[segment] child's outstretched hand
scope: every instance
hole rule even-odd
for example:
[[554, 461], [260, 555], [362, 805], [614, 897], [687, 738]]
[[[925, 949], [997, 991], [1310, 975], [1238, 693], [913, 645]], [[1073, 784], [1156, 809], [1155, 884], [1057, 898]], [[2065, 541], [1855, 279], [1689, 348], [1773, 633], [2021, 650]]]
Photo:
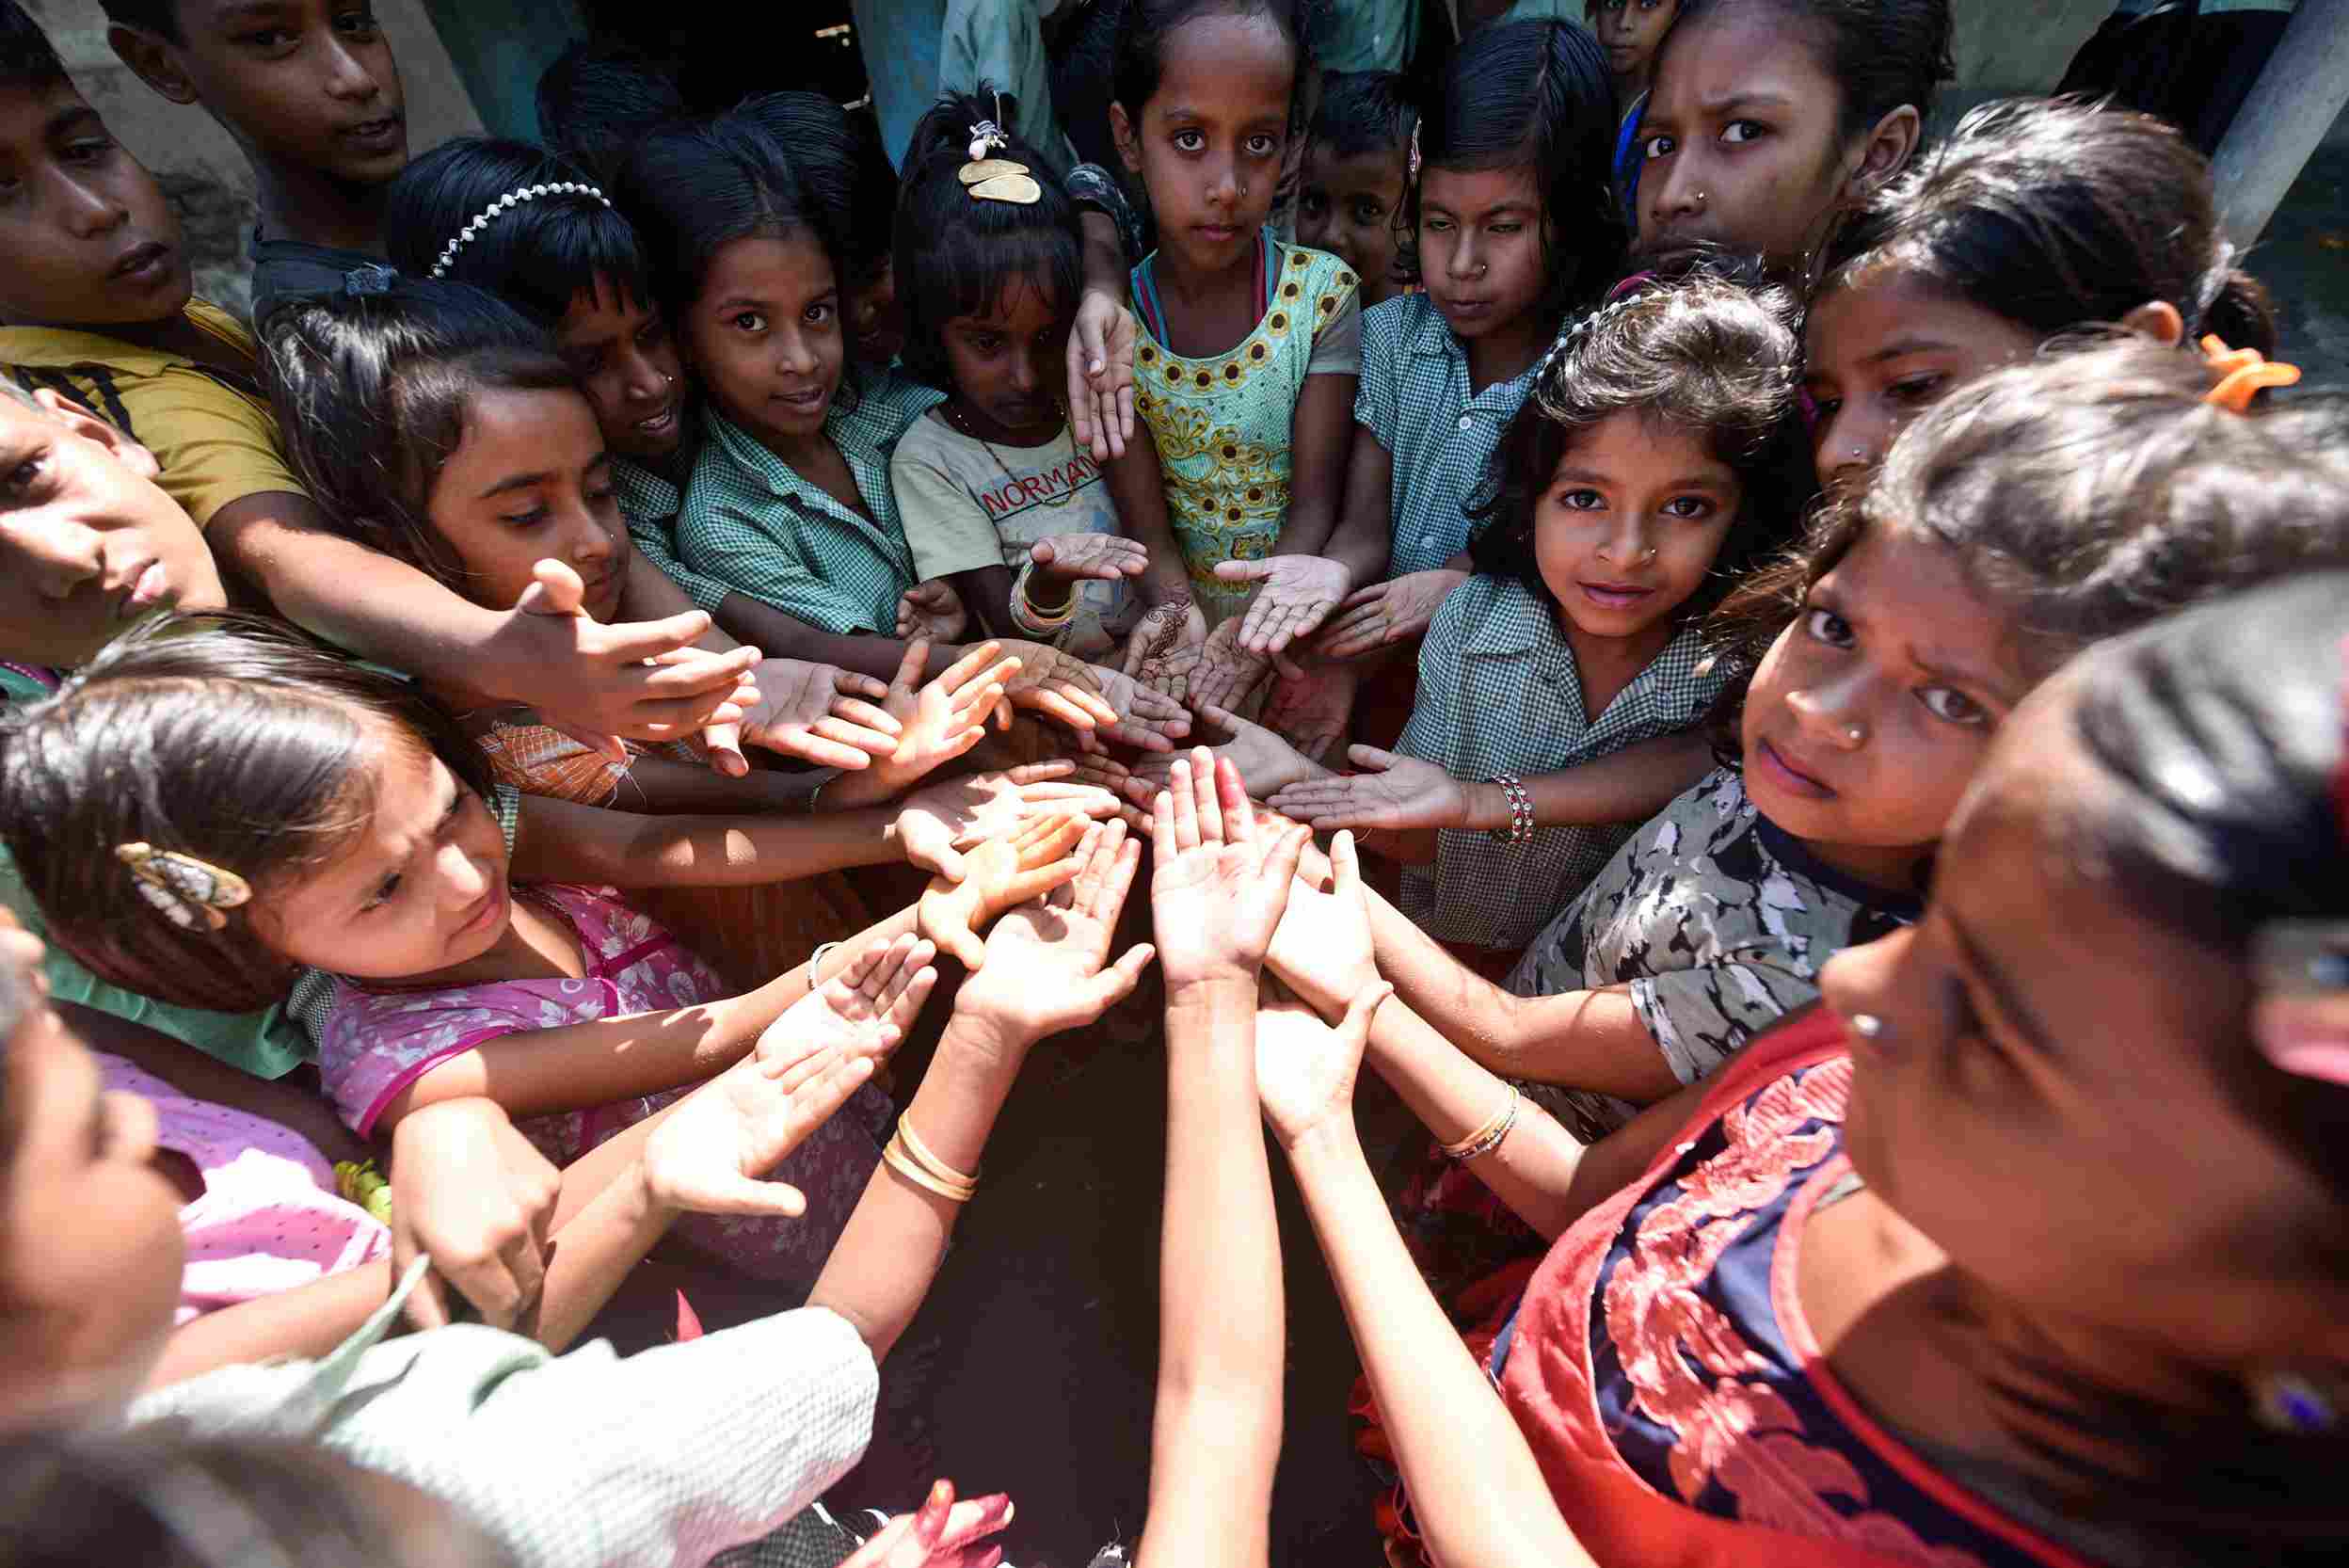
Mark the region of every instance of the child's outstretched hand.
[[[1292, 784], [1320, 775], [1321, 769], [1276, 733], [1219, 707], [1200, 708], [1206, 745], [1215, 758], [1229, 760], [1238, 769], [1247, 793], [1263, 800]], [[1176, 759], [1172, 756], [1144, 756], [1133, 764], [1131, 773], [1156, 789], [1166, 789]]]
[[890, 689], [875, 678], [827, 664], [778, 657], [763, 658], [755, 669], [759, 696], [742, 719], [743, 742], [827, 766], [855, 771], [867, 769], [875, 758], [890, 757], [900, 745], [902, 727], [899, 718], [873, 704], [887, 698]]
[[[1003, 640], [1003, 652], [1020, 660], [1022, 668], [1005, 690], [1012, 706], [1031, 710], [1081, 733], [1119, 723], [1121, 716], [1103, 693], [1092, 666], [1059, 648], [1044, 643], [1011, 639]], [[1009, 714], [1003, 714], [1004, 728], [1009, 728]]]
[[708, 726], [740, 719], [736, 695], [759, 653], [746, 648], [720, 653], [693, 647], [713, 624], [708, 613], [696, 610], [659, 621], [604, 626], [583, 613], [583, 584], [574, 569], [557, 559], [537, 562], [533, 585], [525, 590], [484, 650], [504, 678], [492, 682], [490, 695], [529, 704], [549, 723], [615, 761], [627, 760], [621, 740], [663, 741], [689, 738]]
[[1005, 772], [971, 775], [933, 784], [916, 792], [902, 805], [892, 830], [911, 862], [930, 870], [951, 884], [967, 878], [966, 857], [959, 852], [1015, 832], [1035, 819], [1062, 816], [1104, 817], [1118, 813], [1119, 800], [1106, 789], [1069, 781], [1077, 766], [1065, 760], [1023, 765]]
[[1142, 542], [1112, 534], [1071, 533], [1051, 536], [1037, 541], [1030, 552], [1037, 574], [1071, 583], [1087, 580], [1118, 581], [1141, 576], [1147, 570], [1149, 556]]
[[1466, 786], [1432, 762], [1364, 745], [1349, 747], [1350, 760], [1366, 771], [1348, 776], [1328, 773], [1286, 786], [1270, 798], [1267, 803], [1320, 831], [1339, 827], [1398, 830], [1459, 828], [1466, 823], [1468, 808]]
[[1209, 634], [1204, 613], [1194, 601], [1185, 599], [1155, 606], [1144, 613], [1127, 638], [1121, 672], [1181, 703], [1190, 698], [1193, 674], [1202, 657]]
[[1260, 997], [1255, 1040], [1257, 1090], [1263, 1115], [1284, 1148], [1294, 1147], [1300, 1139], [1331, 1120], [1350, 1114], [1354, 1089], [1373, 1015], [1394, 989], [1387, 982], [1374, 980], [1347, 1000], [1339, 1023], [1333, 1029], [1312, 1007], [1275, 983], [1265, 985]]
[[1362, 587], [1346, 598], [1318, 641], [1318, 651], [1333, 659], [1353, 659], [1394, 644], [1423, 636], [1446, 597], [1468, 579], [1468, 572], [1432, 568]]
[[895, 753], [861, 772], [846, 775], [826, 787], [825, 804], [852, 809], [891, 799], [943, 764], [966, 754], [985, 737], [987, 720], [1002, 699], [1004, 689], [1020, 668], [1017, 659], [996, 660], [1001, 645], [991, 641], [977, 645], [932, 681], [920, 683], [932, 646], [924, 638], [910, 641], [885, 699], [886, 712], [901, 728]]
[[1155, 785], [1105, 751], [1087, 751], [1073, 760], [1075, 769], [1070, 782], [1104, 788], [1121, 799], [1116, 815], [1137, 834], [1146, 835], [1150, 830], [1149, 807], [1158, 790]]
[[1088, 827], [1071, 863], [1079, 869], [1047, 893], [1010, 909], [995, 926], [984, 947], [983, 962], [964, 984], [956, 998], [956, 1012], [986, 1020], [1007, 1040], [1025, 1045], [1091, 1022], [1132, 991], [1154, 953], [1150, 944], [1140, 944], [1108, 965], [1110, 942], [1138, 871], [1141, 844], [1128, 837], [1124, 822], [1115, 820]]
[[956, 884], [935, 878], [920, 898], [917, 917], [923, 935], [974, 973], [985, 965], [985, 947], [978, 934], [1007, 909], [1050, 891], [1077, 876], [1082, 863], [1073, 855], [1061, 858], [1083, 839], [1087, 820], [1078, 815], [1037, 818], [1003, 838], [988, 840], [964, 857], [965, 877]]
[[952, 642], [961, 637], [968, 627], [968, 613], [951, 583], [943, 579], [929, 579], [902, 594], [897, 610], [896, 635], [901, 638], [923, 637], [935, 642]]
[[1290, 887], [1310, 834], [1301, 827], [1276, 837], [1258, 833], [1255, 811], [1236, 767], [1201, 747], [1173, 765], [1168, 786], [1153, 807], [1155, 864], [1152, 899], [1155, 934], [1170, 987], [1209, 979], [1254, 979], [1289, 898]]
[[764, 1032], [755, 1051], [679, 1102], [647, 1139], [641, 1160], [647, 1192], [655, 1203], [669, 1210], [795, 1219], [806, 1211], [805, 1195], [787, 1183], [759, 1180], [848, 1099], [903, 1037], [936, 981], [930, 944], [903, 936], [890, 943], [876, 942], [846, 970], [790, 1009]]
[[1233, 711], [1240, 707], [1270, 670], [1270, 657], [1249, 653], [1240, 644], [1241, 620], [1235, 618], [1217, 626], [1202, 647], [1190, 676], [1188, 702], [1194, 708], [1216, 707]]
[[1121, 715], [1117, 723], [1079, 734], [1079, 744], [1091, 750], [1105, 740], [1152, 752], [1172, 753], [1175, 742], [1189, 734], [1191, 721], [1180, 702], [1116, 670], [1095, 664], [1087, 668], [1108, 700]]
[[1215, 575], [1224, 583], [1259, 583], [1240, 626], [1239, 644], [1248, 653], [1273, 659], [1285, 674], [1297, 674], [1296, 666], [1282, 657], [1291, 642], [1312, 635], [1348, 596], [1352, 587], [1351, 572], [1341, 563], [1323, 556], [1289, 554], [1253, 560], [1224, 561], [1214, 567]]
[[427, 1256], [433, 1266], [405, 1303], [405, 1315], [419, 1330], [442, 1326], [451, 1321], [447, 1288], [453, 1286], [488, 1325], [531, 1334], [543, 1284], [548, 1235], [560, 1190], [560, 1174], [513, 1126], [504, 1111], [487, 1097], [466, 1097], [429, 1104], [400, 1119], [392, 1135], [393, 1277], [403, 1277], [414, 1257]]
[[1350, 833], [1339, 832], [1329, 852], [1329, 886], [1325, 891], [1310, 874], [1301, 874], [1290, 890], [1289, 902], [1267, 954], [1266, 963], [1291, 989], [1328, 1016], [1342, 1012], [1350, 998], [1380, 982], [1368, 907], [1363, 890], [1357, 844]]
[[1005, 1494], [958, 1502], [951, 1481], [940, 1480], [918, 1512], [896, 1516], [840, 1564], [839, 1568], [995, 1568], [1003, 1556], [1000, 1547], [981, 1545], [984, 1539], [1007, 1528], [1014, 1518], [1014, 1505]]
[[1068, 398], [1074, 444], [1089, 451], [1096, 462], [1123, 456], [1134, 431], [1134, 366], [1137, 337], [1134, 319], [1122, 301], [1090, 289], [1082, 295], [1067, 344]]
[[1270, 686], [1261, 712], [1261, 723], [1286, 739], [1302, 755], [1319, 766], [1341, 741], [1350, 720], [1364, 672], [1360, 667], [1341, 663], [1317, 662], [1293, 674], [1285, 671]]

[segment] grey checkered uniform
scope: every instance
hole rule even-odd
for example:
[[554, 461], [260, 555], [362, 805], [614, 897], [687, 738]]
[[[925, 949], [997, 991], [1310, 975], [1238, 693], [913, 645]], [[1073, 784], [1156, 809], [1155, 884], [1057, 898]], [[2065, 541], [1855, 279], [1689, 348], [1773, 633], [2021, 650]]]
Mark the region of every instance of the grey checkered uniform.
[[[1585, 715], [1577, 667], [1550, 605], [1516, 582], [1478, 575], [1452, 593], [1436, 615], [1420, 652], [1417, 701], [1398, 748], [1469, 781], [1556, 772], [1598, 760], [1639, 742], [1688, 729], [1698, 723], [1727, 681], [1725, 674], [1698, 672], [1703, 653], [1695, 624], [1683, 626], [1664, 650], [1593, 721]], [[1542, 828], [1525, 845], [1512, 847], [1478, 831], [1443, 831], [1434, 867], [1409, 869], [1401, 887], [1404, 910], [1437, 940], [1520, 949], [1598, 872], [1633, 830], [1627, 824]]]

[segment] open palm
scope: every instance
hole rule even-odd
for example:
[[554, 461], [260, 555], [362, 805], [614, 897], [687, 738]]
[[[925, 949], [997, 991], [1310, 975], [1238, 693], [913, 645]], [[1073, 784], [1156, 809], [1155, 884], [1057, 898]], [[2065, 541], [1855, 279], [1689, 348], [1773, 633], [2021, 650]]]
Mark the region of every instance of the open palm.
[[1235, 765], [1201, 747], [1173, 766], [1166, 790], [1153, 806], [1155, 872], [1151, 891], [1155, 931], [1169, 985], [1256, 972], [1281, 918], [1308, 834], [1303, 828], [1277, 836], [1258, 833], [1254, 808]]
[[1355, 994], [1339, 1023], [1331, 1027], [1312, 1007], [1275, 982], [1264, 987], [1256, 1022], [1256, 1075], [1259, 1102], [1266, 1120], [1285, 1147], [1335, 1117], [1350, 1114], [1372, 1015], [1394, 989], [1382, 980]]

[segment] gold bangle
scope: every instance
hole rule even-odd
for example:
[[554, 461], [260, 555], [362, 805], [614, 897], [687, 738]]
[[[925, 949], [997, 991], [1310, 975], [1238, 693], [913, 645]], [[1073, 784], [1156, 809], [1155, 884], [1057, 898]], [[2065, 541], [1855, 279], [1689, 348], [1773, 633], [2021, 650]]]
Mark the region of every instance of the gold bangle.
[[1449, 1160], [1465, 1163], [1489, 1154], [1500, 1145], [1513, 1127], [1519, 1112], [1522, 1096], [1518, 1087], [1512, 1083], [1510, 1087], [1509, 1098], [1502, 1110], [1475, 1131], [1457, 1143], [1441, 1146], [1441, 1153]]
[[903, 1178], [945, 1200], [959, 1205], [967, 1203], [975, 1192], [951, 1188], [920, 1167], [906, 1150], [901, 1139], [894, 1136], [882, 1151], [883, 1162]]
[[979, 1183], [980, 1173], [976, 1171], [967, 1174], [957, 1171], [933, 1152], [912, 1128], [908, 1119], [902, 1114], [895, 1128], [907, 1152], [929, 1173], [947, 1184], [975, 1192]]

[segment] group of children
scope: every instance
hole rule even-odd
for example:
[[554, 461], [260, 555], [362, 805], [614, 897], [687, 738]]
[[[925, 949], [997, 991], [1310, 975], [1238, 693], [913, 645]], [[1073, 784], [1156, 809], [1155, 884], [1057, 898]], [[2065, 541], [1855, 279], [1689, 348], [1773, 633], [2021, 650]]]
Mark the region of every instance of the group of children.
[[[2349, 422], [2277, 362], [2274, 310], [2223, 235], [2205, 160], [2159, 120], [2069, 100], [1993, 103], [1926, 136], [1954, 30], [1947, 0], [1620, 0], [1470, 31], [1429, 80], [1316, 70], [1318, 8], [1290, 0], [1111, 0], [1105, 167], [1068, 167], [993, 89], [941, 99], [898, 149], [820, 96], [782, 91], [700, 115], [641, 64], [567, 61], [539, 98], [552, 149], [471, 137], [408, 158], [396, 64], [363, 5], [107, 0], [115, 49], [156, 90], [213, 113], [257, 169], [256, 332], [193, 295], [175, 217], [17, 6], [0, 4], [0, 1339], [8, 1560], [699, 1562], [746, 1544], [758, 1561], [992, 1565], [1011, 1504], [936, 1493], [861, 1544], [819, 1504], [871, 1435], [878, 1367], [923, 1301], [1030, 1051], [1101, 1020], [1159, 968], [1169, 1089], [1159, 1400], [1142, 1563], [1263, 1563], [1281, 1431], [1283, 1268], [1263, 1124], [1296, 1178], [1364, 1362], [1363, 1444], [1398, 1483], [1379, 1519], [1391, 1562], [2167, 1563], [2330, 1560], [2349, 1533], [2332, 1478], [2349, 1453]], [[568, 1346], [669, 1235], [791, 1309], [630, 1357]], [[1352, 1118], [1366, 1062], [1430, 1135], [1382, 1186]], [[1148, 840], [1149, 943], [1119, 929]], [[937, 995], [935, 1048], [886, 1068]]]

